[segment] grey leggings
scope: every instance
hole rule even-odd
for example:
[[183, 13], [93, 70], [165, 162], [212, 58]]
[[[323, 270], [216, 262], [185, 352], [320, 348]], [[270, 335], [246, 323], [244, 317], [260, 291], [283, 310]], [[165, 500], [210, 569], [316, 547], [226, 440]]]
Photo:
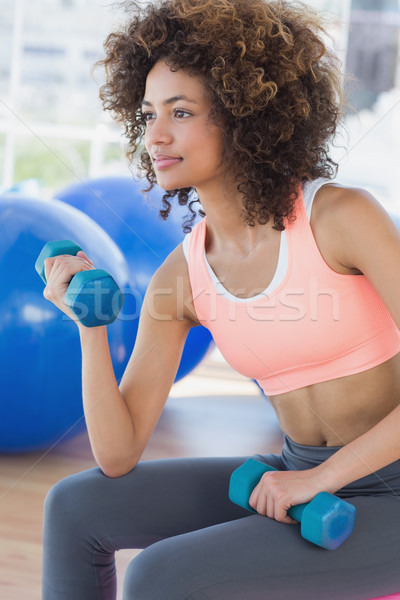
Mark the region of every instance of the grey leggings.
[[[108, 478], [97, 468], [67, 477], [52, 488], [45, 501], [43, 576], [43, 600], [111, 600], [116, 598], [115, 550], [127, 548], [145, 548], [129, 565], [124, 582], [123, 600], [322, 600], [365, 600], [400, 591], [400, 461], [343, 488], [338, 495], [349, 499], [357, 508], [356, 527], [349, 539], [335, 551], [322, 549], [304, 540], [297, 525], [282, 524], [266, 517], [250, 513], [231, 503], [227, 497], [230, 473], [249, 457], [171, 459], [140, 462], [128, 475], [115, 479]], [[298, 445], [286, 437], [281, 455], [256, 456], [279, 469], [299, 470], [316, 466], [338, 449]]]

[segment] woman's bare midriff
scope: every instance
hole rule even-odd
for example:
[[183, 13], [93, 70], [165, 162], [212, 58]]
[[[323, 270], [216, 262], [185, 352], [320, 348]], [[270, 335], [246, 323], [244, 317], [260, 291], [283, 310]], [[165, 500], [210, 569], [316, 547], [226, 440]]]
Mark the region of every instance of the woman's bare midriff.
[[292, 392], [269, 398], [275, 411], [282, 430], [294, 441], [300, 444], [318, 446], [344, 446], [372, 428], [395, 408], [400, 402], [400, 353], [389, 360], [364, 372], [308, 386]]

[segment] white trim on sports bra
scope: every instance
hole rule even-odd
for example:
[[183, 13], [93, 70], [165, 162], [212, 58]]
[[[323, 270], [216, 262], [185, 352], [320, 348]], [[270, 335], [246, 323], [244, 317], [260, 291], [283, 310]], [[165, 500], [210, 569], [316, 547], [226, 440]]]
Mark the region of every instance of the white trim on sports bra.
[[[237, 302], [246, 302], [267, 296], [276, 289], [282, 282], [286, 274], [288, 266], [288, 249], [286, 232], [282, 230], [281, 234], [279, 255], [278, 260], [278, 264], [274, 275], [270, 283], [264, 291], [256, 295], [249, 298], [240, 298], [230, 293], [222, 284], [218, 279], [208, 262], [205, 250], [204, 253], [204, 258], [207, 269], [214, 284], [219, 294], [230, 300]], [[306, 182], [303, 187], [303, 194], [304, 202], [308, 218], [310, 220], [311, 213], [314, 197], [319, 188], [326, 184], [331, 182], [331, 180], [320, 178], [310, 182]], [[188, 248], [191, 232], [185, 236], [182, 244], [186, 260], [188, 260]]]

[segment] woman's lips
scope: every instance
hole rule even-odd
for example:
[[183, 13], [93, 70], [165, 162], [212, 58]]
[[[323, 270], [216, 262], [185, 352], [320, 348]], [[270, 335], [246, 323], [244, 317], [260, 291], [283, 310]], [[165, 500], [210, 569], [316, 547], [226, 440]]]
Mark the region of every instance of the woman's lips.
[[161, 155], [154, 158], [154, 165], [156, 169], [160, 170], [165, 169], [172, 166], [177, 164], [178, 163], [183, 160], [182, 158], [169, 156], [163, 156]]

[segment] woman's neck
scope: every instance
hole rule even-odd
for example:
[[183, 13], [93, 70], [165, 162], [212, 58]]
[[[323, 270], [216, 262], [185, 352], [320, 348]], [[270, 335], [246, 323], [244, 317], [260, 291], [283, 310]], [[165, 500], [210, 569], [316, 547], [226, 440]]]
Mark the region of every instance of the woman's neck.
[[236, 186], [230, 186], [231, 190], [226, 184], [222, 186], [214, 186], [205, 190], [197, 190], [198, 196], [207, 218], [206, 251], [212, 248], [217, 252], [233, 252], [243, 255], [250, 253], [259, 243], [272, 233], [273, 220], [262, 226], [256, 220], [254, 227], [247, 226], [243, 219], [243, 204], [242, 195], [237, 191]]

